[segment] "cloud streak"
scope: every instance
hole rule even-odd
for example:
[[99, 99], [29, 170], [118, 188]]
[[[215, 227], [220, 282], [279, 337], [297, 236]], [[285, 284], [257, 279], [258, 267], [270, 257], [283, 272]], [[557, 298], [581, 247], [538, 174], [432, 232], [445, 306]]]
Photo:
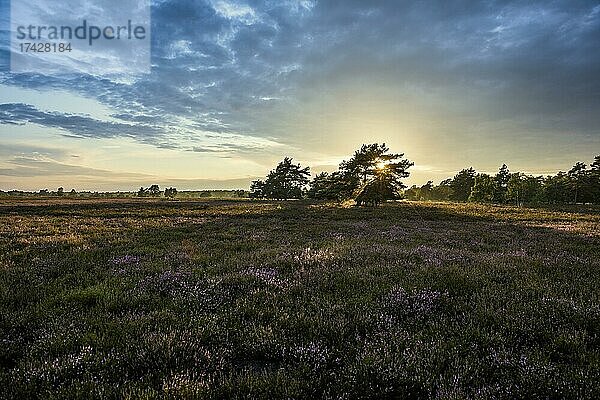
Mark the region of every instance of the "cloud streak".
[[107, 138], [123, 136], [128, 137], [158, 137], [162, 131], [152, 126], [144, 125], [135, 125], [120, 123], [103, 121], [85, 116], [61, 113], [57, 112], [47, 112], [39, 110], [32, 106], [25, 104], [15, 103], [0, 104], [0, 123], [11, 124], [18, 124], [31, 123], [53, 128], [57, 128], [67, 132], [69, 136], [83, 138]]

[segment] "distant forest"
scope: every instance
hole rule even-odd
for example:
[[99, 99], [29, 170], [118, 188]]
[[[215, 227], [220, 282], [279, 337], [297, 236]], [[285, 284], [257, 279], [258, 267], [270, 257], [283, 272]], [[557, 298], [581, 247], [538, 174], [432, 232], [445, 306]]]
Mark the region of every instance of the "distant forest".
[[519, 172], [511, 172], [504, 163], [495, 175], [478, 173], [472, 168], [463, 169], [453, 177], [442, 181], [439, 185], [434, 185], [431, 180], [421, 187], [414, 185], [404, 192], [404, 197], [410, 200], [464, 201], [520, 205], [527, 204], [566, 204], [589, 203], [600, 204], [600, 155], [595, 157], [589, 168], [582, 162], [578, 162], [567, 172], [560, 171], [556, 175], [546, 176], [539, 176], [529, 175]]

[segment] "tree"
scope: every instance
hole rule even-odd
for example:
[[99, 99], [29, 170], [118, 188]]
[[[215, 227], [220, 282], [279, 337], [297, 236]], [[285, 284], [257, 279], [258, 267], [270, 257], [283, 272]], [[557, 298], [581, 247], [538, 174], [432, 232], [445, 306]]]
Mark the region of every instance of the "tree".
[[511, 173], [505, 163], [500, 167], [498, 172], [493, 177], [485, 174], [476, 174], [473, 168], [463, 169], [454, 178], [443, 181], [437, 186], [431, 187], [430, 182], [420, 187], [414, 185], [403, 193], [407, 198], [413, 200], [424, 200], [428, 198], [435, 200], [454, 200], [463, 201], [470, 187], [469, 201], [480, 202], [509, 202], [519, 206], [524, 204], [543, 203], [558, 204], [575, 203], [589, 203], [600, 204], [600, 155], [596, 155], [588, 169], [583, 162], [578, 162], [567, 172], [560, 171], [556, 175], [543, 177], [527, 175], [519, 172]]
[[164, 193], [165, 195], [165, 197], [172, 198], [174, 198], [177, 194], [177, 189], [175, 188], [166, 188]]
[[274, 170], [270, 171], [265, 181], [258, 180], [251, 183], [250, 191], [252, 196], [256, 198], [261, 198], [280, 199], [284, 200], [291, 199], [298, 199], [302, 197], [310, 175], [309, 167], [302, 168], [299, 164], [292, 164], [293, 159], [286, 157], [277, 166]]
[[434, 188], [433, 181], [429, 181], [424, 185], [420, 187], [413, 185], [412, 187], [404, 191], [404, 197], [409, 200], [418, 201], [423, 201], [432, 200], [434, 196]]
[[161, 191], [160, 190], [159, 185], [153, 184], [147, 189], [147, 193], [151, 196], [156, 197], [160, 196]]
[[529, 175], [525, 175], [522, 181], [522, 185], [523, 201], [528, 204], [536, 204], [541, 203], [545, 201], [543, 193], [543, 188], [542, 186], [543, 178]]
[[447, 179], [443, 181], [438, 185], [433, 187], [431, 193], [431, 199], [439, 201], [449, 201], [452, 196], [453, 192], [451, 186], [452, 179]]
[[404, 197], [408, 200], [414, 201], [418, 201], [420, 198], [420, 188], [416, 185], [412, 185], [412, 186], [404, 191]]
[[364, 144], [356, 151], [350, 160], [342, 162], [339, 167], [339, 174], [336, 178], [338, 185], [338, 191], [346, 198], [354, 197], [360, 206], [366, 198], [373, 199], [378, 199], [376, 203], [390, 199], [400, 198], [400, 189], [404, 188], [401, 179], [409, 176], [408, 168], [415, 164], [403, 158], [405, 154], [389, 154], [389, 148], [384, 144], [373, 143], [368, 145]]
[[57, 190], [57, 195], [59, 196], [63, 196], [64, 194], [64, 189], [63, 187], [59, 187]]
[[517, 206], [521, 206], [523, 202], [523, 197], [521, 183], [521, 179], [522, 173], [512, 173], [508, 181], [507, 188], [507, 195], [506, 197], [507, 201], [513, 202]]
[[408, 170], [414, 163], [403, 158], [404, 154], [386, 154], [388, 150], [383, 144], [379, 149], [385, 151], [377, 156], [379, 158], [375, 160], [374, 169], [368, 170], [368, 174], [373, 177], [360, 187], [356, 196], [356, 203], [360, 206], [364, 202], [368, 204], [375, 205], [388, 200], [399, 199], [402, 197], [401, 190], [406, 187], [401, 180], [409, 176]]
[[265, 190], [265, 185], [264, 181], [260, 180], [256, 180], [251, 182], [250, 189], [250, 193], [249, 197], [253, 199], [256, 198], [264, 198], [266, 197]]
[[310, 188], [307, 193], [309, 198], [321, 200], [331, 200], [340, 201], [351, 197], [355, 190], [354, 180], [350, 177], [338, 171], [337, 171], [330, 174], [323, 172], [315, 176], [310, 184]]
[[600, 155], [597, 155], [594, 160], [594, 161], [590, 166], [589, 178], [590, 190], [590, 194], [591, 202], [596, 204], [600, 204]]
[[356, 151], [351, 159], [347, 161], [343, 161], [339, 166], [339, 170], [346, 175], [350, 176], [356, 180], [356, 186], [360, 183], [366, 184], [368, 179], [375, 171], [377, 163], [383, 155], [389, 151], [385, 143], [383, 144], [373, 143], [375, 144], [363, 144], [360, 149]]
[[145, 188], [141, 187], [140, 188], [138, 191], [137, 195], [138, 197], [142, 197], [146, 196], [147, 193]]
[[380, 178], [376, 178], [366, 183], [358, 193], [355, 199], [357, 205], [360, 206], [364, 204], [367, 205], [376, 206], [389, 199], [394, 199], [399, 197], [399, 195], [395, 188], [390, 181]]
[[471, 193], [469, 197], [469, 201], [476, 202], [493, 202], [498, 191], [498, 184], [497, 180], [493, 177], [489, 175], [480, 173], [475, 178], [475, 182], [472, 189]]
[[[378, 198], [377, 202], [401, 197], [400, 189], [405, 187], [401, 180], [409, 175], [408, 168], [414, 164], [403, 158], [404, 154], [389, 154], [389, 148], [384, 144], [362, 145], [349, 160], [340, 163], [338, 171], [331, 173], [321, 173], [314, 177], [306, 194], [312, 199], [333, 200], [343, 200], [353, 198]], [[250, 194], [251, 198], [271, 198], [278, 199], [299, 198], [303, 196], [310, 174], [308, 167], [303, 168], [298, 164], [293, 164], [291, 159], [286, 157], [276, 168], [270, 172], [265, 180], [256, 180], [251, 183]]]
[[549, 203], [557, 204], [561, 204], [568, 203], [571, 197], [570, 184], [570, 180], [566, 173], [561, 171], [554, 176], [549, 176], [544, 179], [543, 184], [544, 195], [546, 199]]
[[312, 199], [325, 200], [338, 200], [339, 192], [335, 190], [336, 180], [334, 174], [328, 174], [327, 172], [323, 172], [316, 175], [310, 183], [310, 187], [307, 193], [307, 196]]
[[494, 177], [496, 184], [496, 188], [493, 201], [503, 203], [506, 201], [506, 197], [508, 182], [510, 178], [510, 172], [506, 164], [503, 164], [499, 169], [498, 173]]
[[432, 196], [433, 186], [433, 181], [428, 181], [427, 183], [419, 188], [419, 194], [420, 200], [424, 200], [426, 201], [431, 200]]
[[455, 176], [450, 184], [452, 191], [451, 199], [457, 201], [466, 201], [468, 200], [475, 182], [476, 171], [471, 167], [467, 169], [463, 169]]
[[542, 182], [542, 178], [526, 175], [522, 173], [512, 173], [507, 186], [507, 200], [514, 202], [515, 205], [520, 206], [527, 203], [538, 203], [544, 201]]
[[580, 196], [581, 192], [584, 187], [586, 172], [586, 164], [582, 162], [577, 162], [568, 173], [568, 175], [571, 181], [571, 187], [573, 191], [573, 202], [577, 203]]

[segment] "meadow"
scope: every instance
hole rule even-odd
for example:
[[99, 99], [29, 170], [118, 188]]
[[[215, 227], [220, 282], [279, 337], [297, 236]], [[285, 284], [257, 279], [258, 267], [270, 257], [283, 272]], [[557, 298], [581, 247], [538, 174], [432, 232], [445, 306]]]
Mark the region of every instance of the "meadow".
[[394, 202], [374, 208], [345, 207], [325, 203], [228, 200], [180, 201], [131, 199], [85, 200], [2, 199], [0, 205], [0, 398], [14, 399], [107, 398], [153, 399], [172, 398], [286, 398], [584, 399], [600, 398], [600, 208], [581, 206], [534, 209], [487, 205], [417, 202]]

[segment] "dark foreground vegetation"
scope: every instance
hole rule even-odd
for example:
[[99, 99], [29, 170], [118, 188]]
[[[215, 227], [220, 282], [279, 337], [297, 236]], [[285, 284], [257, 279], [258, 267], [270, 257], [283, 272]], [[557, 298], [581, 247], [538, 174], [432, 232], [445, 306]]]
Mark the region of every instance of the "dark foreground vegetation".
[[377, 208], [349, 208], [299, 202], [112, 200], [93, 201], [65, 200], [0, 200], [0, 398], [29, 399], [44, 398], [367, 398], [591, 399], [600, 397], [600, 218], [598, 207], [566, 206], [558, 210], [443, 203], [389, 203]]

